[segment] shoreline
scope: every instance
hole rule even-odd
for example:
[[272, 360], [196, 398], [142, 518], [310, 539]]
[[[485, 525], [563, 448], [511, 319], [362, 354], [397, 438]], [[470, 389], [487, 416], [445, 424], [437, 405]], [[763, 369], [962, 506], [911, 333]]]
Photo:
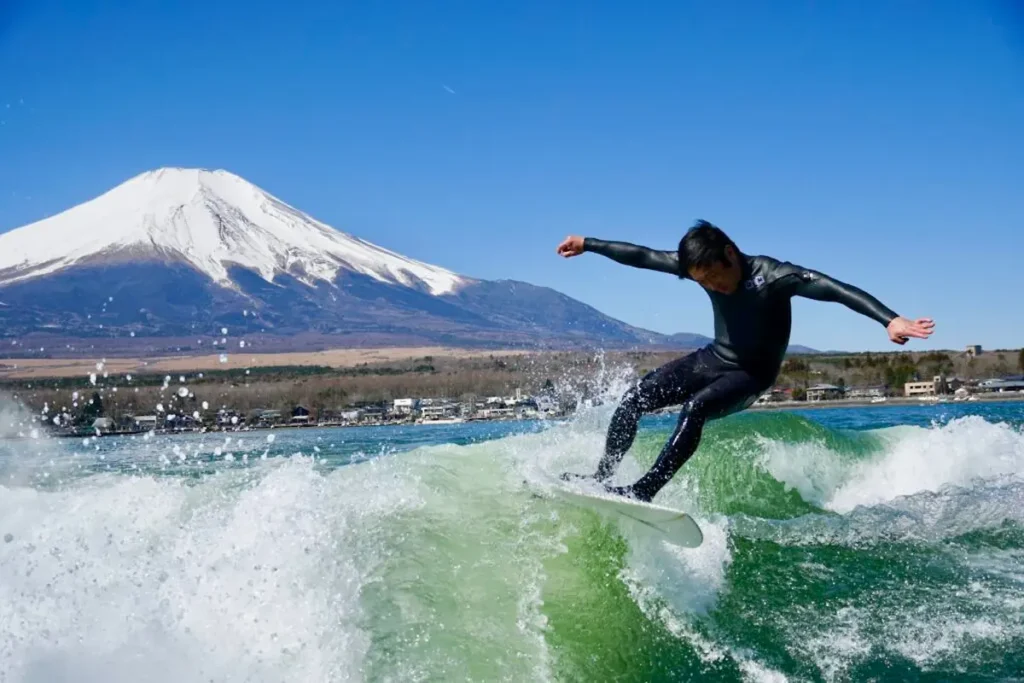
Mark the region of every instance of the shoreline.
[[163, 429], [114, 431], [97, 433], [91, 429], [76, 433], [49, 431], [46, 436], [59, 439], [106, 438], [121, 436], [136, 436], [152, 433], [157, 436], [199, 434], [211, 434], [249, 432], [268, 432], [284, 430], [374, 428], [384, 427], [449, 426], [486, 422], [495, 423], [559, 422], [564, 420], [567, 416], [554, 416], [550, 417], [498, 418], [472, 418], [456, 422], [442, 421], [428, 421], [422, 422], [403, 420], [384, 422], [350, 423], [285, 423], [268, 426], [254, 426], [223, 428], [218, 427], [174, 430]]
[[[63, 433], [47, 430], [47, 437], [60, 439], [77, 438], [104, 438], [120, 436], [136, 436], [151, 433], [162, 436], [180, 434], [204, 434], [286, 430], [297, 429], [321, 429], [375, 427], [443, 426], [478, 423], [527, 422], [562, 422], [567, 416], [541, 418], [537, 417], [525, 418], [472, 418], [457, 422], [439, 421], [435, 424], [431, 421], [424, 422], [408, 421], [380, 422], [345, 424], [336, 423], [320, 424], [305, 423], [223, 429], [153, 430], [132, 430], [116, 431], [97, 434], [91, 430], [87, 433]], [[874, 402], [869, 399], [839, 399], [816, 401], [790, 401], [752, 405], [743, 411], [774, 411], [831, 409], [876, 407], [880, 408], [917, 406], [924, 407], [987, 403], [1024, 403], [1024, 393], [980, 395], [973, 401], [942, 398], [938, 400], [922, 400], [918, 398], [890, 397], [884, 402]], [[681, 406], [668, 406], [649, 414], [661, 415], [678, 413]]]
[[922, 400], [918, 398], [898, 397], [889, 397], [883, 402], [874, 402], [869, 399], [837, 399], [817, 401], [790, 401], [752, 405], [746, 410], [770, 410], [834, 408], [871, 407], [895, 407], [918, 406], [925, 407], [943, 405], [968, 405], [976, 403], [1024, 402], [1024, 393], [1007, 394], [974, 394], [975, 400], [956, 400], [952, 398], [941, 397], [937, 400]]

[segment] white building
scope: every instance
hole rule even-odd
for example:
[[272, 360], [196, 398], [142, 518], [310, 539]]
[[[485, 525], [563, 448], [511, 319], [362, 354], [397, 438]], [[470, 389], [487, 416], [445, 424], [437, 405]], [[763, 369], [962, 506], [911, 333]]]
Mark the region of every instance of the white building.
[[545, 395], [537, 396], [533, 399], [537, 407], [538, 412], [543, 413], [554, 413], [558, 411], [559, 407], [558, 401], [554, 397]]
[[885, 387], [875, 387], [863, 387], [851, 389], [847, 391], [846, 396], [849, 398], [863, 399], [870, 398], [886, 397], [886, 391]]
[[420, 413], [424, 420], [434, 420], [446, 418], [454, 416], [456, 411], [456, 406], [453, 404], [446, 404], [437, 403], [427, 406], [421, 406]]
[[824, 384], [817, 384], [810, 387], [806, 390], [806, 395], [807, 401], [815, 401], [832, 400], [842, 398], [844, 394], [844, 389], [836, 385]]
[[412, 398], [401, 398], [393, 400], [393, 405], [392, 412], [402, 415], [409, 415], [416, 411], [419, 406], [419, 400]]

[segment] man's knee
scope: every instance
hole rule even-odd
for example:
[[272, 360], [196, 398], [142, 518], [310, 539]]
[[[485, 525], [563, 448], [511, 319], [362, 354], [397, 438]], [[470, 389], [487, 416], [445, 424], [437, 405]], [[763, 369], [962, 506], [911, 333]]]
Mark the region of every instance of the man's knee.
[[707, 405], [705, 400], [699, 396], [695, 396], [684, 402], [681, 407], [681, 417], [686, 418], [686, 417], [703, 419], [706, 415], [707, 411]]
[[628, 389], [623, 395], [620, 402], [620, 408], [633, 412], [639, 413], [643, 411], [644, 406], [647, 402], [646, 394], [642, 383], [637, 383]]

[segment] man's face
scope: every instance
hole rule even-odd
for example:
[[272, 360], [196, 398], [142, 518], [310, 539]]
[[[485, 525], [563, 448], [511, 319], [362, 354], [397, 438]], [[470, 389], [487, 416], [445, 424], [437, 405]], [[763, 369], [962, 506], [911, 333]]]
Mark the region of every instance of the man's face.
[[734, 293], [739, 287], [742, 277], [742, 272], [737, 254], [731, 246], [726, 246], [726, 257], [729, 261], [728, 265], [719, 262], [705, 268], [693, 267], [687, 270], [691, 278], [705, 288], [712, 291], [726, 295]]

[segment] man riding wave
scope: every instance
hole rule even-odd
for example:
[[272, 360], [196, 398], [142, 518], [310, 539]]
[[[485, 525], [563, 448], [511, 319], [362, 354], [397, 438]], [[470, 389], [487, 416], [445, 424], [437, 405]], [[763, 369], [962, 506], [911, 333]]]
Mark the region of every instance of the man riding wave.
[[671, 361], [644, 376], [625, 393], [612, 418], [603, 455], [594, 475], [562, 474], [562, 479], [595, 479], [602, 483], [609, 479], [632, 444], [642, 415], [670, 405], [682, 405], [682, 411], [673, 433], [650, 470], [631, 486], [605, 488], [617, 494], [649, 502], [697, 449], [704, 423], [745, 409], [775, 383], [788, 347], [791, 328], [791, 298], [795, 296], [839, 303], [884, 325], [892, 342], [903, 345], [911, 338], [927, 338], [934, 331], [934, 322], [927, 318], [912, 320], [900, 316], [864, 291], [819, 272], [769, 257], [745, 255], [720, 228], [700, 220], [682, 238], [676, 251], [660, 251], [624, 242], [569, 236], [558, 246], [557, 253], [568, 258], [592, 251], [626, 265], [663, 272], [699, 283], [709, 295], [714, 313], [715, 342], [695, 352]]

